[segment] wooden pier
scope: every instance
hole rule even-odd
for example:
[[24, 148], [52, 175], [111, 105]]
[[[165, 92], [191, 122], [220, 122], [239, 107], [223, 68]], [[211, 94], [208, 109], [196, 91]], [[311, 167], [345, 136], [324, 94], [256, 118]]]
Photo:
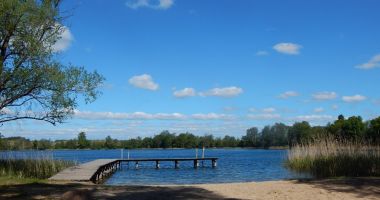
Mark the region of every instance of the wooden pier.
[[[98, 176], [98, 175], [102, 176], [106, 175], [107, 172], [111, 170], [111, 165], [113, 170], [117, 165], [115, 165], [119, 163], [117, 159], [98, 159], [93, 161], [89, 162], [76, 166], [70, 167], [49, 178], [49, 180], [75, 181], [93, 181], [95, 177], [93, 176]], [[96, 177], [98, 179], [103, 177]]]
[[76, 181], [91, 181], [95, 183], [99, 183], [119, 168], [121, 168], [123, 162], [130, 163], [134, 163], [136, 169], [139, 168], [139, 163], [144, 162], [155, 162], [155, 168], [159, 170], [161, 162], [174, 162], [174, 168], [179, 168], [181, 162], [188, 161], [192, 161], [194, 168], [198, 168], [201, 161], [211, 161], [211, 165], [213, 168], [217, 166], [217, 158], [213, 157], [208, 157], [206, 158], [152, 158], [130, 159], [99, 159], [76, 166], [68, 168], [49, 178], [49, 180]]

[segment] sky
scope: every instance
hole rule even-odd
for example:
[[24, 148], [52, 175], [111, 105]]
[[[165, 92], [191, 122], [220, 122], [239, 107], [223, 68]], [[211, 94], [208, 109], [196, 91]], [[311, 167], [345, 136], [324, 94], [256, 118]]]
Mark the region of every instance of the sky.
[[123, 139], [152, 136], [164, 130], [179, 133], [188, 131], [197, 135], [212, 134], [216, 136], [230, 135], [240, 137], [245, 134], [246, 129], [254, 126], [259, 128], [279, 122], [291, 125], [297, 121], [307, 121], [314, 125], [324, 125], [335, 120], [340, 113], [346, 116], [359, 115], [366, 120], [380, 116], [380, 26], [378, 25], [380, 0], [339, 0], [335, 1], [325, 0], [312, 1], [296, 0], [273, 1], [275, 0], [94, 0], [71, 1], [63, 1], [61, 9], [66, 18], [63, 23], [66, 27], [61, 39], [55, 46], [57, 57], [63, 63], [83, 66], [90, 71], [96, 70], [107, 79], [101, 87], [102, 94], [94, 103], [86, 104], [81, 100], [71, 119], [57, 126], [35, 121], [18, 121], [1, 125], [0, 132], [6, 136], [22, 136], [33, 139], [72, 139], [81, 131], [85, 131], [89, 139], [100, 139], [109, 135], [114, 138]]

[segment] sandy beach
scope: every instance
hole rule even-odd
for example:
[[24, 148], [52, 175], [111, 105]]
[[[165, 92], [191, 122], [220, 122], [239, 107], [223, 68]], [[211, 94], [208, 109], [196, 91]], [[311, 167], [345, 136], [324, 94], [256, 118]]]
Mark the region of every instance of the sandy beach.
[[182, 186], [112, 186], [72, 183], [59, 183], [55, 182], [43, 184], [28, 184], [0, 186], [0, 199], [85, 199], [134, 199], [138, 200], [153, 199], [238, 199], [273, 200], [330, 200], [334, 199], [341, 200], [349, 200], [362, 199], [371, 200], [380, 199], [380, 179], [376, 178], [360, 179], [343, 179], [321, 180], [302, 180], [257, 182], [241, 183], [217, 184], [186, 185]]

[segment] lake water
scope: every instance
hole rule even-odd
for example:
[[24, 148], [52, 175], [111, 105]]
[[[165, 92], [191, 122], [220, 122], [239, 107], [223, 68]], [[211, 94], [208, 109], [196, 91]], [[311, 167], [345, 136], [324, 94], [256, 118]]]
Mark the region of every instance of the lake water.
[[[286, 150], [265, 150], [243, 149], [206, 149], [205, 153], [205, 157], [219, 157], [216, 169], [211, 167], [211, 161], [204, 161], [204, 166], [197, 169], [193, 169], [193, 161], [188, 161], [180, 162], [180, 169], [174, 169], [174, 162], [162, 162], [159, 170], [155, 168], [155, 162], [141, 162], [136, 170], [133, 162], [130, 166], [124, 164], [121, 170], [116, 171], [110, 178], [106, 180], [105, 184], [110, 185], [134, 185], [185, 184], [214, 183], [246, 182], [253, 181], [259, 181], [278, 180], [300, 178], [306, 177], [306, 175], [298, 174], [290, 171], [283, 167], [283, 163], [286, 156]], [[55, 150], [50, 153], [57, 159], [73, 160], [81, 163], [102, 158], [121, 158], [121, 150]], [[129, 150], [130, 159], [135, 158], [195, 158], [195, 149], [176, 149], [160, 150], [157, 149], [153, 150]], [[124, 149], [124, 158], [127, 157], [128, 151]], [[24, 151], [19, 153], [25, 154], [30, 152]], [[198, 150], [199, 158], [202, 150]]]

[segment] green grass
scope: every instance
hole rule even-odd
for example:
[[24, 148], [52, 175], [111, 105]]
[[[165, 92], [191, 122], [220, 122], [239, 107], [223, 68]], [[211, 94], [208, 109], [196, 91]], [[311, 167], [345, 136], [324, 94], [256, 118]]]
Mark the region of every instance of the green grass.
[[58, 160], [53, 159], [53, 157], [47, 154], [35, 154], [31, 155], [17, 156], [10, 154], [3, 154], [0, 158], [0, 176], [4, 177], [25, 178], [45, 179], [48, 178], [62, 170], [66, 168], [74, 165], [75, 163], [70, 161]]
[[314, 176], [320, 178], [346, 176], [350, 177], [373, 176], [380, 176], [380, 146], [370, 145], [361, 143], [343, 142], [338, 142], [334, 140], [324, 139], [315, 142], [311, 144], [301, 145], [297, 145], [288, 151], [288, 158], [285, 164], [289, 169], [299, 172], [305, 173], [309, 173]]
[[7, 185], [25, 184], [42, 183], [47, 183], [49, 182], [45, 179], [31, 178], [23, 178], [11, 176], [0, 176], [0, 186]]

